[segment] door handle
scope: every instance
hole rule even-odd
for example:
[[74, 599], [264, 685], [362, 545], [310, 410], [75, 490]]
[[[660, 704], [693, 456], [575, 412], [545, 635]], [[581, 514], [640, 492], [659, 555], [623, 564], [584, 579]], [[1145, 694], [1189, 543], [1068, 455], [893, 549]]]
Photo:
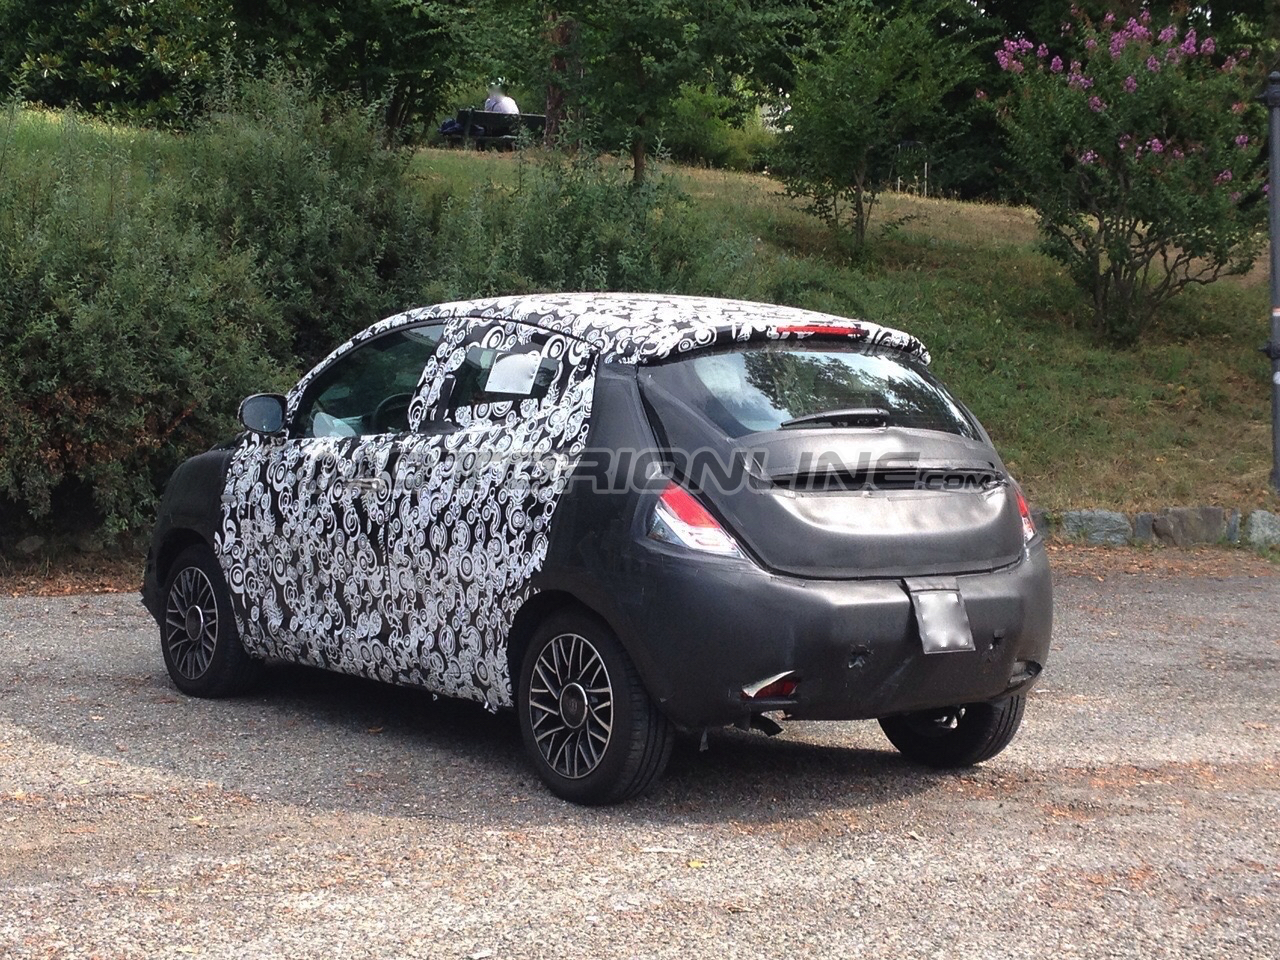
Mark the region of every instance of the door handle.
[[358, 477], [351, 480], [351, 485], [358, 490], [372, 492], [379, 495], [385, 494], [388, 489], [388, 485], [385, 479], [381, 477]]

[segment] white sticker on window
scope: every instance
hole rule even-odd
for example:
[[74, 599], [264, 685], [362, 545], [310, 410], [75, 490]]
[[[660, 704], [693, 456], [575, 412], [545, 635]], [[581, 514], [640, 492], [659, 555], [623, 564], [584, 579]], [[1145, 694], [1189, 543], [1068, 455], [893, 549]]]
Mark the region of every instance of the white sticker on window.
[[527, 396], [532, 393], [542, 358], [539, 352], [501, 354], [493, 363], [484, 387], [485, 393]]

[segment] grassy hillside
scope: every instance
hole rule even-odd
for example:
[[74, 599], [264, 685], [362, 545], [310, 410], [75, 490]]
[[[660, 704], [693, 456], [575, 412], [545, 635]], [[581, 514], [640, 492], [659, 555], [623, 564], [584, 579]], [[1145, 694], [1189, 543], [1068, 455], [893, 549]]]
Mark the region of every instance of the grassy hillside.
[[[286, 103], [283, 123], [270, 114], [183, 136], [138, 131], [32, 110], [0, 115], [0, 254], [10, 266], [0, 282], [7, 327], [1, 329], [0, 392], [0, 462], [7, 450], [23, 491], [50, 447], [54, 422], [74, 444], [64, 458], [94, 460], [86, 481], [117, 492], [136, 517], [150, 517], [152, 483], [162, 483], [175, 458], [230, 430], [236, 397], [295, 377], [288, 331], [309, 331], [318, 350], [400, 306], [479, 292], [471, 278], [449, 267], [481, 258], [508, 234], [471, 223], [431, 232], [446, 196], [461, 198], [451, 210], [481, 217], [484, 197], [530, 185], [531, 168], [510, 155], [424, 150], [413, 156], [408, 177], [393, 183], [379, 172], [376, 142], [361, 154], [358, 130], [326, 140]], [[1266, 487], [1270, 460], [1268, 369], [1257, 348], [1267, 337], [1265, 272], [1189, 293], [1136, 348], [1117, 352], [1084, 333], [1086, 309], [1060, 269], [1037, 252], [1033, 217], [1026, 210], [897, 196], [886, 198], [878, 223], [913, 217], [899, 229], [871, 242], [871, 261], [855, 265], [839, 254], [826, 231], [787, 202], [774, 183], [763, 177], [678, 168], [672, 174], [687, 197], [608, 220], [617, 196], [604, 181], [586, 185], [578, 214], [583, 230], [608, 219], [592, 242], [607, 243], [672, 289], [793, 304], [901, 327], [927, 341], [937, 371], [978, 413], [1035, 502], [1052, 510], [1089, 505], [1134, 510], [1180, 504], [1277, 507]], [[561, 219], [541, 236], [527, 227], [560, 196], [543, 181], [526, 206], [507, 211], [527, 244], [554, 243]], [[120, 400], [120, 380], [149, 398]], [[66, 486], [63, 495], [83, 501], [85, 486]], [[118, 437], [133, 403], [139, 421]], [[79, 388], [88, 414], [65, 399]], [[540, 282], [512, 274], [511, 290]], [[12, 525], [0, 500], [0, 538]], [[665, 244], [650, 263], [642, 254]], [[61, 366], [46, 362], [56, 346]]]
[[[1268, 366], [1256, 348], [1266, 340], [1267, 295], [1265, 270], [1189, 293], [1168, 310], [1159, 327], [1131, 351], [1102, 346], [1084, 329], [1087, 316], [1080, 297], [1060, 268], [1037, 251], [1035, 225], [1030, 210], [903, 196], [887, 196], [878, 222], [914, 217], [901, 228], [874, 242], [871, 262], [855, 266], [836, 253], [822, 225], [798, 212], [765, 176], [681, 169], [675, 175], [706, 215], [730, 231], [747, 230], [755, 241], [755, 255], [732, 289], [705, 292], [746, 296], [854, 316], [906, 329], [924, 339], [932, 351], [934, 368], [978, 414], [1036, 502], [1052, 509], [1101, 505], [1133, 510], [1181, 504], [1275, 505], [1267, 486], [1270, 458]], [[419, 153], [413, 169], [427, 190], [465, 189], [491, 181], [508, 187], [516, 182], [519, 162], [512, 156], [429, 150]]]

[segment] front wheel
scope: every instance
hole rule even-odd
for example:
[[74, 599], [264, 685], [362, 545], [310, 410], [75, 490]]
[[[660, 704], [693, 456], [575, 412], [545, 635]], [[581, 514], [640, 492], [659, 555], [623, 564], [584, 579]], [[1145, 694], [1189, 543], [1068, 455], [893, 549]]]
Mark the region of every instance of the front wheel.
[[997, 702], [962, 705], [879, 719], [879, 723], [890, 742], [909, 759], [936, 768], [960, 768], [980, 763], [997, 755], [1011, 742], [1020, 725], [1025, 710], [1025, 695], [1017, 695]]
[[674, 731], [647, 693], [632, 662], [614, 633], [601, 620], [583, 612], [572, 611], [554, 615], [538, 629], [523, 659], [517, 694], [519, 720], [526, 748], [539, 775], [555, 794], [574, 803], [600, 805], [620, 802], [644, 792], [662, 774], [670, 756]]
[[256, 680], [261, 670], [261, 662], [252, 658], [243, 647], [232, 615], [229, 592], [215, 556], [208, 546], [201, 544], [185, 549], [174, 562], [166, 579], [164, 616], [160, 631], [162, 654], [172, 682], [185, 694], [200, 697], [226, 697], [242, 692]]

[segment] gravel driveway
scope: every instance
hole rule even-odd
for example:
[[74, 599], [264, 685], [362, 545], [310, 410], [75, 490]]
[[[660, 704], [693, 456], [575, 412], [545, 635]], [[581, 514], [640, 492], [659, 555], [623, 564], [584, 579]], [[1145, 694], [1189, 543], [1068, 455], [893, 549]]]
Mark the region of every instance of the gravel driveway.
[[514, 719], [414, 692], [297, 669], [275, 669], [260, 694], [228, 703], [184, 699], [166, 681], [152, 625], [133, 596], [0, 599], [0, 956], [7, 957], [699, 957], [1280, 957], [1280, 579], [1119, 574], [1060, 579], [1055, 655], [1013, 747], [982, 768], [949, 776], [914, 769], [892, 752], [874, 724], [794, 724], [777, 740], [734, 732], [714, 735], [705, 754], [684, 743], [654, 794], [624, 807], [592, 811], [568, 806], [547, 794], [524, 763]]

